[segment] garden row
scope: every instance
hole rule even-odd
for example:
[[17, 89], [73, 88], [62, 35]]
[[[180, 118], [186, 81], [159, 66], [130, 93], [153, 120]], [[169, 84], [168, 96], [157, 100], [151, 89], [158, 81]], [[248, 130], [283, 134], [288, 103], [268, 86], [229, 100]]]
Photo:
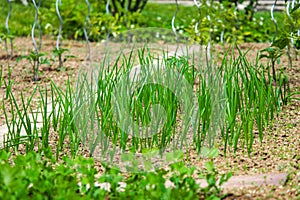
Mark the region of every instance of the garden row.
[[[26, 196], [38, 199], [46, 197], [57, 198], [71, 196], [81, 198], [119, 198], [174, 199], [182, 197], [187, 199], [204, 198], [218, 199], [223, 197], [220, 186], [230, 178], [231, 173], [219, 174], [210, 160], [220, 154], [227, 155], [229, 150], [235, 153], [243, 149], [250, 157], [255, 142], [264, 143], [267, 129], [284, 106], [298, 98], [299, 91], [290, 90], [290, 82], [286, 68], [277, 65], [283, 54], [287, 53], [292, 68], [293, 53], [297, 58], [297, 50], [299, 43], [299, 2], [295, 3], [288, 11], [269, 17], [262, 13], [255, 13], [253, 18], [242, 11], [238, 11], [227, 3], [197, 4], [193, 7], [180, 7], [177, 12], [176, 6], [147, 4], [141, 13], [124, 10], [112, 10], [113, 5], [106, 7], [99, 1], [87, 1], [79, 3], [75, 1], [41, 1], [37, 2], [33, 1], [33, 5], [26, 7], [16, 3], [1, 1], [1, 8], [6, 9], [8, 15], [1, 18], [6, 18], [6, 26], [3, 30], [2, 39], [7, 51], [6, 63], [2, 64], [0, 83], [3, 93], [2, 106], [7, 129], [0, 154], [0, 196], [15, 198]], [[87, 59], [91, 61], [90, 41], [111, 40], [113, 44], [126, 41], [125, 47], [135, 42], [158, 43], [161, 48], [154, 48], [149, 43], [140, 47], [134, 46], [119, 52], [117, 56], [108, 53], [98, 62], [86, 62], [92, 65], [79, 72], [75, 84], [70, 79], [61, 87], [52, 81], [46, 88], [39, 85], [39, 65], [51, 64], [47, 54], [43, 52], [43, 33], [56, 36], [57, 41], [52, 53], [57, 56], [60, 68], [70, 56], [63, 55], [69, 50], [62, 47], [63, 38], [86, 39]], [[13, 89], [15, 83], [11, 71], [13, 60], [14, 36], [31, 35], [35, 50], [26, 56], [19, 56], [18, 59], [25, 58], [32, 62], [32, 75], [36, 85], [31, 92], [18, 94]], [[262, 50], [256, 58], [249, 61], [246, 54], [235, 44], [246, 41], [272, 41], [272, 45]], [[189, 44], [196, 43], [194, 50], [182, 53], [180, 48], [171, 54], [164, 47], [162, 40], [169, 44], [184, 42]], [[210, 161], [205, 163], [205, 169], [186, 167], [192, 151], [200, 158], [207, 157]], [[223, 52], [221, 56], [212, 51], [214, 43], [220, 43]], [[97, 174], [95, 165], [98, 160], [106, 170]], [[200, 187], [195, 179], [206, 179], [208, 187]], [[232, 48], [225, 47], [225, 42], [236, 42]], [[157, 158], [176, 163], [167, 165]], [[1, 74], [6, 65], [8, 70], [7, 74]], [[163, 10], [153, 15], [152, 9]], [[163, 29], [151, 28], [144, 28], [152, 25]], [[126, 171], [138, 173], [120, 173], [121, 169]], [[39, 115], [43, 116], [41, 122], [37, 119]], [[136, 67], [140, 70], [139, 74], [135, 73]], [[23, 15], [30, 16], [22, 21]], [[166, 11], [175, 13], [172, 17]], [[35, 16], [30, 14], [34, 8]], [[38, 123], [43, 123], [39, 130]], [[167, 182], [173, 186], [166, 187]], [[36, 35], [40, 36], [36, 43]], [[37, 104], [37, 110], [32, 109]], [[20, 133], [25, 129], [25, 134]]]

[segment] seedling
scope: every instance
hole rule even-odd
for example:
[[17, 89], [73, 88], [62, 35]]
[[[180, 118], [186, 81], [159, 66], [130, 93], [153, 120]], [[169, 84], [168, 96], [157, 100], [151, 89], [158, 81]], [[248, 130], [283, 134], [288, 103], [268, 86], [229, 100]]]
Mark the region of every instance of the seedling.
[[53, 52], [54, 57], [58, 57], [59, 64], [58, 68], [60, 71], [63, 67], [63, 63], [67, 61], [67, 59], [71, 58], [75, 58], [76, 57], [72, 55], [68, 55], [64, 56], [64, 58], [61, 56], [65, 53], [63, 52], [70, 52], [70, 50], [65, 48], [58, 48], [60, 49], [55, 48], [52, 52]]
[[38, 12], [40, 4], [38, 6], [35, 1], [36, 0], [33, 0], [33, 2], [35, 9], [35, 19], [34, 23], [32, 27], [31, 33], [33, 45], [34, 45], [35, 51], [31, 51], [31, 53], [27, 56], [21, 56], [20, 59], [25, 58], [30, 62], [33, 67], [33, 81], [37, 81], [39, 80], [38, 75], [38, 71], [40, 63], [41, 64], [45, 64], [45, 63], [49, 64], [48, 60], [43, 58], [43, 56], [46, 54], [39, 52], [39, 49], [34, 38], [34, 33], [35, 27], [38, 23], [38, 20], [39, 12]]
[[[9, 34], [0, 33], [0, 39], [4, 41], [5, 45], [6, 52], [8, 57], [11, 58], [13, 57], [13, 43], [12, 41], [14, 37], [13, 35]], [[8, 44], [10, 41], [10, 50], [11, 50], [9, 54], [9, 49]]]
[[33, 51], [32, 50], [30, 54], [26, 56], [22, 56], [18, 57], [17, 62], [18, 62], [22, 59], [27, 59], [30, 63], [32, 67], [33, 77], [33, 81], [35, 81], [35, 82], [39, 80], [38, 74], [39, 70], [39, 66], [42, 64], [46, 64], [50, 65], [50, 63], [48, 59], [43, 57], [46, 55], [46, 54], [42, 52], [37, 52]]
[[273, 77], [274, 82], [276, 83], [276, 77], [275, 62], [280, 63], [280, 58], [283, 54], [282, 50], [280, 48], [276, 47], [269, 47], [260, 51], [261, 54], [259, 58], [268, 58], [271, 62], [272, 71]]

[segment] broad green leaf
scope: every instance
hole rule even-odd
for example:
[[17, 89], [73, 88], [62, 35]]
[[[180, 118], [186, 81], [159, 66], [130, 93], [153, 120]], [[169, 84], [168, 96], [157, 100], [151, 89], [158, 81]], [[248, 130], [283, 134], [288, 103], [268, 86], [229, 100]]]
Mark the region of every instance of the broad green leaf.
[[283, 37], [283, 36], [277, 39], [273, 42], [272, 46], [277, 47], [281, 49], [285, 48], [287, 46], [287, 44], [288, 46], [290, 41], [288, 37]]
[[214, 163], [211, 161], [209, 161], [205, 163], [205, 166], [208, 171], [212, 173], [213, 172], [215, 171]]

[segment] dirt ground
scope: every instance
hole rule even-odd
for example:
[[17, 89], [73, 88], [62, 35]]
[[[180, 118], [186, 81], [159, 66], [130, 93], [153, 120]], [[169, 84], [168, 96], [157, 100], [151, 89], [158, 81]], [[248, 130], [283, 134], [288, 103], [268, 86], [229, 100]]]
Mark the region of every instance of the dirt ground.
[[[226, 189], [226, 192], [232, 194], [227, 199], [300, 199], [300, 100], [294, 100], [287, 105], [283, 107], [281, 112], [264, 132], [265, 136], [261, 144], [258, 139], [258, 133], [253, 146], [253, 151], [250, 156], [240, 146], [236, 154], [230, 150], [225, 157], [221, 150], [221, 155], [213, 160], [217, 168], [221, 173], [232, 171], [234, 175], [252, 175], [264, 173], [276, 173], [287, 172], [289, 176], [287, 183], [283, 186], [269, 186], [234, 189]], [[12, 90], [19, 98], [21, 92], [27, 97], [35, 86], [46, 87], [50, 85], [50, 80], [63, 88], [68, 80], [73, 81], [77, 78], [78, 71], [86, 60], [86, 44], [82, 41], [64, 41], [63, 46], [70, 49], [70, 54], [76, 56], [76, 58], [71, 58], [65, 62], [63, 69], [58, 69], [56, 61], [52, 66], [42, 65], [40, 68], [40, 81], [36, 82], [32, 82], [32, 67], [27, 60], [23, 60], [16, 62], [18, 56], [23, 55], [27, 55], [33, 46], [30, 38], [15, 38], [14, 43], [15, 48], [14, 56], [11, 60], [7, 59], [7, 54], [3, 44], [0, 50], [0, 66], [2, 66], [2, 77], [7, 81], [9, 75], [14, 84]], [[288, 74], [292, 92], [300, 91], [300, 59], [296, 60], [293, 55], [293, 65], [291, 69], [288, 65], [287, 56], [283, 56], [278, 68], [285, 68]], [[238, 45], [243, 52], [250, 48], [247, 57], [251, 62], [255, 62], [255, 58], [259, 50], [268, 47], [268, 44], [247, 43]], [[101, 43], [91, 43], [92, 57], [92, 62], [99, 62], [104, 58], [106, 42]], [[55, 40], [48, 39], [44, 38], [41, 51], [48, 53], [47, 58], [53, 57], [51, 53], [55, 46]], [[191, 164], [202, 167], [205, 159], [199, 160], [197, 155], [191, 155]], [[112, 54], [117, 54], [120, 50], [121, 44], [111, 43], [109, 45]], [[0, 89], [0, 95], [1, 103], [5, 95], [5, 86], [3, 82]], [[0, 125], [5, 123], [3, 108], [0, 109]], [[215, 51], [222, 55], [224, 52], [222, 46], [216, 46]], [[163, 44], [156, 44], [160, 46]], [[9, 74], [9, 67], [11, 72]]]

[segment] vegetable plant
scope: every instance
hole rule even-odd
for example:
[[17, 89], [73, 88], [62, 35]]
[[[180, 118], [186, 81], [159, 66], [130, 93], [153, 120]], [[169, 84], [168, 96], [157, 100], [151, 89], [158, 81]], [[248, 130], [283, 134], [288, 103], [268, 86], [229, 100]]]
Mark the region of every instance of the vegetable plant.
[[46, 55], [46, 53], [37, 51], [31, 51], [29, 55], [24, 56], [20, 56], [17, 58], [17, 62], [21, 60], [21, 59], [25, 59], [29, 61], [32, 67], [33, 77], [33, 81], [35, 81], [35, 82], [40, 80], [39, 77], [39, 66], [43, 64], [45, 64], [50, 65], [50, 64], [49, 60], [45, 57]]
[[[193, 175], [195, 175], [196, 168], [190, 168], [181, 163], [173, 163], [167, 179], [167, 171], [163, 170], [159, 170], [147, 173], [133, 174], [124, 175], [117, 170], [110, 168], [106, 168], [104, 173], [96, 176], [95, 161], [91, 158], [86, 158], [79, 156], [72, 160], [66, 156], [62, 158], [62, 162], [59, 163], [54, 160], [51, 151], [46, 150], [42, 153], [31, 152], [25, 155], [20, 155], [14, 156], [8, 151], [1, 150], [0, 153], [0, 198], [18, 199], [19, 198], [27, 199], [54, 198], [99, 199], [176, 199], [180, 198], [189, 199], [201, 198], [210, 199], [220, 199], [227, 196], [220, 192], [220, 186], [229, 179], [230, 174], [222, 174], [218, 185], [216, 182], [219, 177], [219, 175], [211, 162], [206, 164], [206, 171], [200, 171], [201, 176], [199, 177], [209, 182], [208, 186], [204, 188], [200, 188]], [[170, 186], [166, 185], [167, 182], [171, 184]], [[13, 186], [19, 189], [12, 189]]]
[[273, 80], [276, 84], [277, 78], [276, 80], [276, 75], [275, 62], [280, 63], [280, 58], [283, 54], [283, 52], [280, 48], [276, 47], [269, 47], [260, 51], [261, 53], [260, 58], [268, 58], [270, 60], [271, 64], [273, 77]]
[[[263, 50], [263, 52], [268, 52], [270, 56], [263, 55], [263, 57], [273, 58], [271, 60], [273, 70], [275, 70], [273, 67], [275, 62], [283, 53], [280, 52], [284, 52], [284, 48], [286, 48], [286, 52], [288, 57], [289, 62], [289, 66], [292, 67], [292, 62], [291, 53], [290, 49], [293, 47], [297, 49], [298, 49], [297, 45], [299, 40], [300, 29], [299, 28], [300, 24], [299, 19], [300, 12], [299, 11], [300, 3], [295, 1], [292, 2], [294, 2], [291, 8], [289, 0], [285, 3], [287, 4], [284, 21], [285, 21], [284, 26], [283, 28], [279, 29], [278, 26], [277, 21], [274, 16], [274, 8], [276, 5], [276, 1], [275, 1], [272, 7], [271, 12], [271, 18], [274, 23], [275, 27], [275, 31], [274, 34], [272, 41], [271, 47]], [[297, 57], [297, 52], [295, 49], [296, 59]], [[274, 72], [273, 75], [274, 77]]]
[[[63, 67], [63, 63], [67, 61], [68, 59], [76, 57], [74, 56], [69, 54], [64, 56], [63, 58], [63, 54], [66, 52], [70, 52], [70, 50], [66, 48], [58, 48], [60, 49], [55, 48], [52, 52], [54, 57], [57, 58], [58, 58], [59, 63], [58, 70], [62, 70], [64, 66]], [[49, 60], [55, 61], [55, 59], [51, 59]]]
[[[92, 155], [100, 139], [102, 146], [110, 141], [124, 150], [129, 148], [132, 152], [165, 148], [177, 132], [182, 134], [182, 138], [176, 138], [179, 146], [185, 143], [184, 136], [188, 130], [184, 128], [184, 124], [188, 122], [189, 117], [181, 121], [176, 120], [182, 118], [182, 102], [190, 102], [188, 93], [177, 96], [173, 94], [171, 90], [160, 85], [152, 84], [146, 84], [142, 82], [132, 83], [128, 86], [135, 88], [130, 95], [125, 93], [127, 100], [120, 94], [120, 102], [128, 104], [131, 119], [133, 123], [147, 127], [152, 121], [153, 104], [160, 104], [165, 110], [166, 114], [165, 123], [161, 128], [159, 134], [147, 138], [135, 138], [129, 141], [129, 137], [116, 120], [114, 111], [119, 112], [120, 117], [125, 113], [112, 106], [112, 100], [116, 101], [119, 96], [112, 97], [117, 85], [122, 85], [120, 78], [126, 75], [138, 58], [141, 65], [151, 65], [152, 62], [157, 62], [146, 48], [138, 52], [139, 58], [132, 55], [126, 58], [121, 55], [112, 66], [107, 66], [106, 59], [94, 70], [93, 83], [89, 82], [90, 75], [84, 73], [80, 75], [74, 91], [68, 81], [66, 91], [60, 90], [55, 84], [51, 84], [50, 92], [52, 97], [53, 107], [50, 121], [60, 137], [58, 143], [58, 152], [62, 149], [65, 143], [65, 138], [70, 138], [70, 148], [75, 156], [81, 141], [86, 145]], [[197, 105], [197, 116], [190, 145], [194, 145], [199, 154], [206, 143], [213, 148], [217, 133], [221, 134], [225, 153], [229, 145], [236, 152], [238, 144], [243, 143], [249, 154], [251, 153], [254, 140], [254, 132], [257, 124], [260, 142], [264, 137], [263, 130], [271, 121], [283, 105], [287, 103], [292, 96], [289, 92], [288, 85], [288, 80], [283, 72], [275, 75], [272, 67], [255, 65], [248, 62], [245, 54], [238, 49], [240, 54], [237, 58], [233, 57], [228, 58], [228, 51], [224, 56], [222, 64], [216, 68], [208, 68], [203, 63], [193, 60], [194, 56], [162, 58], [162, 62], [177, 72], [187, 80], [189, 84], [195, 84]], [[34, 51], [28, 59], [35, 62], [43, 61], [43, 54], [36, 55]], [[275, 64], [277, 58], [275, 53], [270, 50], [271, 55], [265, 55]], [[93, 135], [95, 130], [102, 130], [106, 135]], [[8, 102], [13, 102], [13, 96], [8, 94]], [[40, 97], [45, 100], [41, 107], [45, 107], [46, 97]], [[124, 67], [117, 71], [119, 65]], [[276, 80], [276, 84], [272, 84], [272, 80]], [[147, 134], [147, 129], [144, 130], [143, 134]], [[13, 136], [7, 140], [14, 140]], [[45, 125], [44, 130], [48, 130], [47, 126]]]

